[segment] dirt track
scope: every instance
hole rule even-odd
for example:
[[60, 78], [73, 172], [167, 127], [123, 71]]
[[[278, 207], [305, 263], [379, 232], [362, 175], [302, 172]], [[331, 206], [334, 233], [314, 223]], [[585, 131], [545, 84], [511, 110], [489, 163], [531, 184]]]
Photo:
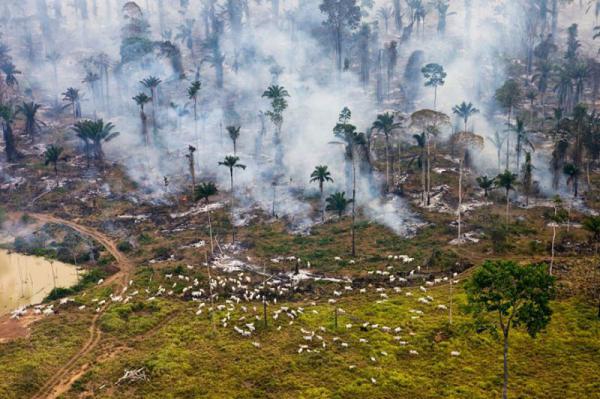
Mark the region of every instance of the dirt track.
[[[74, 355], [58, 370], [53, 375], [40, 389], [32, 398], [39, 399], [55, 398], [66, 392], [77, 379], [89, 366], [88, 364], [78, 365], [79, 360], [92, 352], [98, 345], [101, 339], [101, 333], [98, 323], [101, 315], [105, 312], [107, 304], [100, 311], [96, 313], [88, 330], [90, 335], [80, 350]], [[107, 251], [114, 257], [119, 269], [119, 271], [106, 280], [103, 285], [108, 286], [116, 283], [115, 292], [120, 292], [126, 285], [134, 269], [133, 264], [117, 249], [116, 245], [109, 237], [94, 229], [74, 222], [53, 216], [44, 214], [30, 214], [30, 216], [41, 222], [58, 224], [67, 226], [80, 233], [94, 239], [106, 248]]]

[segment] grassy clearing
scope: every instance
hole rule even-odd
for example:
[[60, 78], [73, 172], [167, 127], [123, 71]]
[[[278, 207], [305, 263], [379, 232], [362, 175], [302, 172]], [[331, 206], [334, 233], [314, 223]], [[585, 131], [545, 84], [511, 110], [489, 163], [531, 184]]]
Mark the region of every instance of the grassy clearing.
[[[267, 330], [259, 326], [256, 334], [250, 338], [242, 338], [230, 328], [234, 322], [226, 329], [218, 325], [214, 332], [207, 314], [195, 316], [195, 305], [176, 301], [171, 304], [161, 302], [159, 306], [176, 308], [181, 312], [165, 326], [155, 325], [151, 334], [134, 339], [142, 322], [135, 318], [124, 319], [124, 328], [106, 333], [128, 344], [128, 350], [90, 369], [66, 397], [74, 398], [83, 391], [92, 392], [99, 398], [220, 398], [224, 397], [257, 398], [319, 398], [462, 397], [479, 398], [498, 397], [501, 389], [502, 354], [500, 342], [487, 333], [478, 334], [459, 308], [464, 299], [461, 288], [455, 290], [454, 324], [449, 326], [447, 312], [417, 302], [419, 290], [413, 290], [415, 296], [393, 295], [387, 302], [377, 303], [377, 294], [351, 295], [340, 300], [338, 304], [347, 313], [340, 315], [338, 330], [333, 329], [333, 306], [320, 302], [314, 307], [307, 303], [285, 304], [294, 308], [305, 307], [305, 313], [290, 326], [288, 317], [271, 320]], [[510, 358], [511, 370], [510, 391], [512, 397], [560, 397], [571, 398], [592, 397], [599, 387], [596, 377], [600, 371], [600, 328], [593, 309], [573, 298], [558, 301], [553, 305], [554, 317], [548, 329], [534, 341], [521, 331], [512, 335]], [[149, 371], [151, 382], [120, 386], [111, 385], [123, 374], [123, 368], [146, 367]], [[303, 341], [301, 329], [314, 330], [323, 337], [329, 347], [318, 352], [297, 354], [298, 345], [307, 344], [314, 348], [320, 347], [320, 341]], [[360, 330], [360, 324], [365, 321], [393, 328], [402, 327], [401, 333], [387, 333], [379, 329]], [[449, 303], [448, 286], [429, 290], [436, 303]], [[398, 334], [409, 343], [404, 347], [392, 338]], [[424, 315], [416, 319], [410, 309], [423, 311]], [[243, 315], [238, 308], [232, 315], [232, 321]], [[460, 357], [450, 357], [450, 351], [461, 351]], [[260, 350], [252, 345], [254, 341], [262, 343]], [[419, 356], [410, 355], [409, 350], [418, 350]], [[342, 348], [339, 342], [348, 342], [349, 348]], [[354, 324], [350, 330], [344, 326], [348, 323]], [[337, 343], [333, 342], [333, 336], [341, 338]], [[255, 313], [250, 309], [248, 319]], [[325, 333], [317, 330], [325, 326]], [[109, 388], [99, 389], [105, 383]]]

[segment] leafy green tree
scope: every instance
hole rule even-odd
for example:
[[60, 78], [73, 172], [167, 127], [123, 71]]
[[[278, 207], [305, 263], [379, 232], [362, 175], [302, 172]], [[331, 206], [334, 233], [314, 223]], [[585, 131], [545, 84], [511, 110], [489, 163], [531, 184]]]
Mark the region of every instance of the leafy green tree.
[[509, 344], [509, 336], [512, 328], [524, 327], [529, 334], [533, 338], [550, 323], [552, 312], [549, 302], [555, 297], [555, 278], [547, 274], [546, 265], [532, 265], [522, 266], [513, 261], [486, 261], [475, 273], [465, 286], [468, 304], [467, 308], [480, 322], [489, 314], [494, 322], [490, 322], [490, 331], [495, 334], [500, 330], [503, 340], [503, 399], [507, 399], [509, 370], [508, 364]]
[[393, 114], [385, 112], [387, 113], [377, 115], [377, 120], [373, 123], [372, 128], [380, 133], [383, 133], [385, 138], [385, 146], [386, 168], [386, 189], [389, 190], [390, 184], [390, 140], [392, 133], [395, 129], [400, 128], [403, 124], [395, 122]]
[[495, 178], [491, 178], [491, 179], [486, 176], [481, 176], [476, 178], [476, 180], [480, 188], [484, 190], [484, 198], [488, 198], [489, 191], [493, 189], [495, 184]]
[[508, 224], [509, 220], [510, 202], [510, 191], [515, 189], [515, 186], [517, 182], [517, 175], [512, 173], [508, 170], [505, 170], [505, 172], [497, 176], [495, 180], [496, 187], [505, 189], [506, 193], [506, 223]]
[[425, 87], [434, 87], [434, 110], [436, 110], [437, 104], [437, 90], [439, 86], [443, 86], [445, 83], [445, 78], [447, 77], [447, 73], [444, 70], [443, 66], [435, 63], [431, 63], [424, 66], [421, 71], [425, 79]]
[[16, 108], [16, 113], [22, 115], [25, 121], [25, 133], [29, 135], [35, 141], [36, 133], [40, 130], [42, 125], [46, 125], [43, 121], [39, 120], [37, 116], [38, 111], [40, 110], [42, 106], [34, 102], [25, 102]]
[[[333, 182], [333, 177], [332, 179], [331, 174], [326, 165], [317, 165], [311, 175], [310, 182], [318, 182], [319, 186], [320, 196], [321, 202], [323, 201], [323, 197], [324, 185], [325, 182]], [[322, 220], [324, 220], [325, 209], [322, 209]]]
[[340, 219], [346, 210], [349, 204], [350, 204], [354, 201], [351, 199], [347, 199], [344, 192], [336, 192], [327, 197], [326, 201], [327, 205], [326, 206], [326, 210], [336, 212]]
[[461, 104], [454, 106], [452, 110], [454, 114], [455, 114], [463, 120], [464, 124], [464, 131], [467, 132], [468, 130], [468, 121], [470, 117], [480, 112], [479, 109], [475, 108], [473, 104], [470, 102], [467, 104], [464, 100]]
[[585, 230], [589, 232], [591, 236], [591, 240], [594, 244], [595, 248], [595, 254], [598, 255], [598, 249], [600, 242], [600, 216], [590, 216], [585, 218], [583, 222], [583, 226]]
[[226, 129], [228, 132], [229, 136], [232, 141], [233, 145], [234, 155], [237, 154], [237, 140], [239, 140], [241, 127], [239, 126], [227, 126]]
[[65, 156], [61, 157], [64, 150], [63, 148], [55, 145], [50, 145], [44, 153], [45, 162], [45, 166], [52, 165], [55, 175], [57, 188], [59, 183], [58, 176], [59, 178], [58, 165], [58, 161], [65, 161], [68, 159]]
[[342, 72], [343, 45], [344, 37], [348, 31], [352, 31], [359, 27], [361, 16], [361, 12], [360, 7], [356, 4], [356, 0], [323, 0], [319, 7], [321, 13], [325, 14], [327, 18], [323, 23], [331, 32], [333, 36], [335, 47], [336, 64], [338, 72]]
[[13, 110], [10, 106], [6, 105], [0, 104], [0, 123], [2, 126], [5, 149], [6, 158], [8, 162], [14, 162], [18, 160], [22, 155], [17, 151], [15, 138], [14, 136], [12, 127], [14, 122], [14, 114]]
[[226, 156], [224, 160], [219, 162], [219, 165], [224, 166], [228, 168], [230, 173], [231, 191], [230, 195], [231, 205], [230, 203], [231, 211], [232, 235], [232, 242], [235, 243], [235, 229], [233, 217], [234, 193], [234, 169], [240, 169], [245, 170], [247, 165], [239, 164], [239, 157], [235, 156]]

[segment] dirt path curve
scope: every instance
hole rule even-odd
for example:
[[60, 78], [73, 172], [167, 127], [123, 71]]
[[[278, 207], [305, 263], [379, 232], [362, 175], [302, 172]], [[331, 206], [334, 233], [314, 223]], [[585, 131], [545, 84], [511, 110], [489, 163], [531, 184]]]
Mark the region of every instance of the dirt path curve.
[[[91, 353], [97, 346], [101, 338], [101, 332], [98, 323], [100, 316], [108, 309], [106, 304], [100, 311], [96, 313], [89, 328], [89, 337], [78, 352], [73, 356], [58, 370], [53, 375], [40, 389], [33, 397], [35, 399], [53, 399], [66, 392], [82, 373], [82, 371], [88, 368], [87, 364], [82, 367], [76, 367], [79, 360], [83, 357]], [[116, 284], [116, 288], [115, 292], [119, 293], [126, 286], [128, 281], [134, 270], [134, 266], [117, 248], [116, 244], [106, 235], [92, 228], [84, 226], [72, 221], [45, 214], [28, 214], [32, 217], [43, 223], [52, 223], [67, 226], [80, 233], [94, 239], [106, 248], [107, 251], [114, 257], [119, 268], [118, 272], [107, 278], [103, 285], [107, 286], [112, 284]]]

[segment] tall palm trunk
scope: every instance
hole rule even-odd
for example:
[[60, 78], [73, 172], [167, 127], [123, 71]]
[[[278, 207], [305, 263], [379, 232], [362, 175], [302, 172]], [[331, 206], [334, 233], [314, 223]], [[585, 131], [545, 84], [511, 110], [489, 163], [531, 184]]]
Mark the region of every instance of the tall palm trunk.
[[431, 202], [431, 153], [430, 142], [429, 133], [427, 133], [426, 135], [427, 163], [427, 173], [426, 190], [427, 206], [429, 206]]
[[458, 239], [457, 244], [460, 245], [461, 241], [462, 232], [461, 229], [462, 225], [461, 224], [462, 220], [461, 219], [462, 197], [462, 191], [463, 169], [463, 161], [461, 160], [459, 164], [459, 178], [458, 197], [459, 199], [457, 212], [458, 232]]
[[234, 209], [233, 211], [234, 204], [234, 188], [233, 171], [233, 167], [231, 167], [230, 170], [230, 181], [231, 187], [230, 200], [230, 204], [232, 235], [232, 244], [235, 244], [235, 233], [234, 214]]
[[19, 158], [19, 154], [16, 148], [15, 139], [13, 133], [11, 124], [7, 121], [2, 122], [3, 128], [3, 134], [5, 145], [5, 149], [6, 157], [8, 162], [14, 162]]
[[323, 181], [319, 181], [320, 196], [321, 208], [322, 220], [324, 223], [325, 219], [325, 211], [324, 194], [324, 190]]
[[509, 222], [510, 202], [509, 194], [510, 190], [511, 189], [506, 189], [506, 224], [510, 223]]
[[353, 172], [353, 184], [352, 207], [352, 256], [354, 257], [356, 256], [355, 237], [355, 233], [356, 228], [355, 223], [356, 214], [355, 209], [356, 205], [356, 177], [355, 154], [353, 154], [352, 164]]
[[386, 191], [389, 191], [390, 185], [390, 165], [389, 146], [390, 146], [388, 133], [385, 136], [386, 143], [385, 144], [386, 170]]
[[[508, 130], [506, 139], [507, 143], [506, 158], [506, 170], [509, 170], [510, 154], [510, 130]], [[512, 107], [510, 107], [508, 115], [507, 123], [507, 127], [510, 129], [511, 118], [512, 112]]]
[[55, 182], [57, 188], [59, 185], [59, 175], [57, 166], [57, 162], [53, 162], [53, 167], [55, 175]]

